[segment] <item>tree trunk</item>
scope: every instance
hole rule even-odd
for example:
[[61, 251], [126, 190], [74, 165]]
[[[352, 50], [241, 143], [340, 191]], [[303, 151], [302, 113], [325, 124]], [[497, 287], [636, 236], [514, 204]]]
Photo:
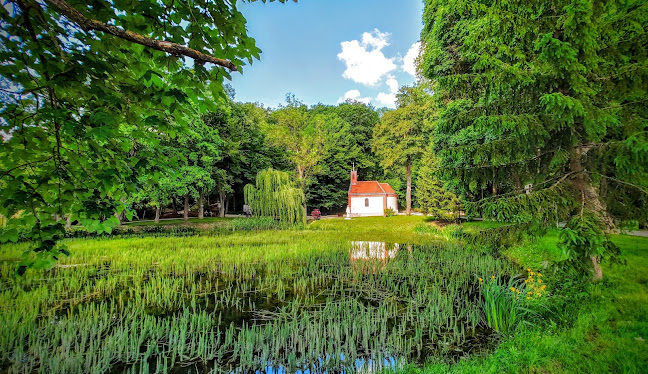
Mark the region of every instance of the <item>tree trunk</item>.
[[66, 217], [65, 229], [67, 230], [71, 229], [71, 217], [72, 216], [68, 215]]
[[576, 190], [580, 194], [582, 207], [586, 207], [594, 213], [600, 219], [604, 226], [605, 232], [610, 232], [614, 230], [615, 226], [612, 218], [608, 212], [606, 204], [601, 198], [599, 191], [593, 184], [590, 178], [583, 169], [583, 159], [587, 153], [593, 146], [587, 147], [577, 147], [571, 152], [570, 163], [570, 170], [574, 175], [573, 180], [573, 184]]
[[177, 214], [178, 211], [177, 206], [176, 199], [174, 196], [172, 199], [173, 213], [174, 215]]
[[411, 213], [411, 189], [412, 185], [411, 180], [411, 162], [409, 158], [408, 157], [406, 168], [407, 189], [406, 190], [406, 214], [409, 216]]
[[183, 218], [186, 220], [190, 219], [189, 218], [189, 194], [188, 192], [185, 196], [184, 201], [184, 205]]
[[592, 264], [592, 281], [595, 282], [601, 281], [603, 277], [603, 274], [602, 269], [600, 263], [600, 259], [598, 255], [592, 255], [590, 257]]
[[228, 196], [225, 201], [225, 213], [226, 215], [229, 211], [229, 203], [231, 199], [231, 196]]
[[519, 175], [517, 172], [514, 172], [512, 177], [513, 177], [515, 192], [518, 193], [522, 192], [523, 188], [520, 176]]
[[225, 217], [225, 206], [226, 194], [222, 189], [219, 193], [219, 217]]
[[204, 217], [204, 200], [203, 191], [201, 190], [199, 194], [199, 202], [198, 200], [199, 208], [198, 206], [199, 210], [198, 217], [199, 219], [203, 219]]
[[[593, 184], [590, 177], [585, 172], [583, 166], [583, 160], [588, 152], [593, 146], [576, 147], [570, 154], [570, 172], [574, 174], [573, 181], [573, 185], [576, 191], [579, 192], [581, 199], [581, 211], [586, 208], [595, 214], [601, 221], [606, 232], [611, 232], [615, 226], [611, 216], [608, 212], [606, 204], [601, 198], [598, 190]], [[590, 255], [590, 259], [592, 266], [592, 281], [595, 282], [602, 280], [603, 274], [600, 264], [600, 259], [598, 255]]]
[[[304, 182], [305, 176], [305, 170], [299, 165], [297, 165], [297, 169], [299, 184], [300, 190], [301, 188], [305, 195], [305, 180]], [[304, 217], [308, 217], [306, 201], [305, 203], [304, 201], [303, 207]]]
[[159, 206], [156, 206], [155, 211], [155, 220], [154, 218], [155, 223], [159, 223], [160, 219], [160, 215], [161, 209]]

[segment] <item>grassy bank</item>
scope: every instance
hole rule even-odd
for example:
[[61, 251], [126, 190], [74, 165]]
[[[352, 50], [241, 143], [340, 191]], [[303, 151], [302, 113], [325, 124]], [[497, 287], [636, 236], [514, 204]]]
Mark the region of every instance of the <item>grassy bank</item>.
[[[563, 256], [559, 246], [558, 230], [549, 230], [546, 235], [533, 242], [506, 250], [505, 255], [515, 262], [534, 269], [548, 268], [543, 272], [547, 277], [549, 289], [557, 290], [551, 298], [550, 313], [542, 326], [528, 326], [520, 329], [510, 337], [504, 337], [497, 349], [492, 353], [467, 359], [451, 365], [445, 363], [431, 364], [421, 368], [408, 367], [403, 372], [430, 373], [644, 373], [648, 363], [648, 308], [648, 238], [616, 235], [611, 239], [621, 248], [625, 264], [604, 264], [604, 281], [597, 284], [587, 284], [580, 288], [577, 284], [564, 285], [571, 280], [552, 277], [550, 270], [553, 264]], [[488, 224], [472, 223], [473, 228], [483, 228]]]

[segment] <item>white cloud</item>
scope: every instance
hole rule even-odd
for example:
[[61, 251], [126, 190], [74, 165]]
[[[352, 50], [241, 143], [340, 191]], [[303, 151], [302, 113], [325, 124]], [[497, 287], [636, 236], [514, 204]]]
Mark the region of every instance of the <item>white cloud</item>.
[[369, 32], [365, 32], [362, 36], [362, 44], [365, 46], [373, 46], [375, 49], [380, 50], [385, 47], [389, 45], [388, 41], [390, 34], [386, 32], [382, 34], [378, 29], [374, 29], [373, 34]]
[[415, 63], [416, 59], [419, 55], [421, 46], [421, 42], [415, 42], [410, 48], [404, 58], [402, 67], [404, 71], [408, 73], [413, 76], [416, 76], [416, 67]]
[[362, 41], [356, 40], [341, 42], [342, 51], [337, 55], [338, 59], [344, 62], [346, 66], [343, 77], [365, 85], [373, 86], [380, 82], [384, 76], [397, 68], [393, 58], [387, 58], [381, 51], [388, 43], [389, 34], [380, 32], [377, 28], [370, 32], [365, 32], [362, 37]]
[[340, 103], [350, 99], [356, 101], [362, 102], [366, 104], [370, 104], [371, 98], [367, 97], [361, 97], [360, 91], [356, 89], [352, 89], [354, 90], [347, 91], [342, 98], [338, 99], [338, 103]]
[[386, 82], [390, 89], [391, 94], [392, 93], [394, 93], [398, 92], [398, 88], [399, 88], [398, 82], [393, 76], [389, 76]]
[[386, 93], [382, 92], [377, 95], [376, 100], [384, 106], [391, 107], [391, 108], [395, 107], [396, 101], [396, 97], [395, 93]]
[[393, 76], [389, 76], [386, 83], [389, 87], [389, 93], [382, 92], [377, 95], [376, 100], [384, 106], [394, 108], [396, 105], [396, 94], [398, 91], [399, 85], [397, 80]]

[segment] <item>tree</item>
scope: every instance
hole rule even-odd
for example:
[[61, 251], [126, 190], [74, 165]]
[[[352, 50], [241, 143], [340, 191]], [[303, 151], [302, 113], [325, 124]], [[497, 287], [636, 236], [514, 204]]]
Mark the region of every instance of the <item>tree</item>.
[[260, 217], [270, 217], [278, 220], [284, 223], [293, 224], [306, 222], [306, 214], [303, 208], [305, 201], [305, 196], [303, 190], [297, 186], [294, 180], [288, 173], [271, 169], [261, 171], [257, 176], [255, 185], [249, 184], [244, 187], [246, 204], [250, 206], [253, 215]]
[[386, 169], [391, 169], [405, 167], [407, 184], [406, 197], [406, 213], [410, 215], [412, 204], [411, 194], [412, 186], [412, 166], [422, 155], [428, 140], [427, 124], [426, 119], [431, 116], [431, 101], [421, 85], [414, 87], [401, 87], [398, 96], [398, 108], [383, 115], [379, 124], [374, 128], [373, 145], [375, 152], [381, 159], [381, 165]]
[[171, 203], [175, 191], [171, 189], [172, 184], [170, 176], [161, 176], [158, 174], [142, 174], [140, 183], [141, 187], [133, 197], [134, 203], [139, 203], [144, 205], [144, 207], [149, 206], [155, 209], [154, 222], [159, 223], [162, 207]]
[[[0, 10], [3, 25], [0, 74], [10, 84], [1, 84], [4, 94], [12, 98], [1, 107], [2, 119], [0, 130], [5, 133], [0, 149], [1, 168], [0, 177], [5, 185], [0, 195], [0, 214], [10, 217], [21, 211], [20, 218], [12, 219], [1, 241], [17, 239], [16, 226], [31, 226], [35, 253], [27, 256], [19, 266], [19, 272], [24, 272], [27, 266], [46, 267], [67, 251], [58, 241], [63, 235], [64, 225], [56, 219], [70, 214], [91, 231], [109, 231], [118, 223], [112, 213], [125, 209], [120, 201], [137, 189], [139, 173], [165, 161], [154, 151], [161, 135], [172, 136], [188, 124], [184, 114], [195, 105], [202, 108], [211, 106], [206, 97], [222, 95], [223, 78], [229, 78], [229, 70], [240, 70], [244, 59], [259, 58], [260, 50], [246, 33], [245, 20], [234, 4], [202, 0], [179, 2], [142, 1], [137, 3], [96, 0], [71, 5], [62, 0], [9, 0]], [[184, 64], [184, 56], [194, 60], [194, 65]]]
[[238, 209], [242, 206], [244, 199], [243, 189], [245, 185], [255, 182], [257, 174], [262, 170], [270, 168], [281, 170], [287, 170], [292, 167], [283, 149], [270, 143], [265, 132], [268, 126], [269, 110], [252, 103], [238, 103], [234, 102], [231, 106], [231, 113], [229, 118], [230, 128], [235, 129], [235, 137], [238, 147], [235, 156], [237, 172], [232, 175], [232, 200], [240, 202]]
[[271, 141], [284, 148], [289, 152], [289, 158], [295, 165], [300, 186], [304, 189], [307, 179], [315, 172], [319, 162], [322, 158], [322, 154], [321, 150], [324, 139], [322, 131], [322, 117], [310, 115], [307, 106], [294, 99], [288, 101], [288, 105], [272, 113], [270, 118], [274, 121], [270, 124], [268, 131], [268, 135]]
[[[600, 262], [602, 257], [615, 252], [607, 239], [595, 237], [605, 230], [611, 230], [619, 220], [631, 218], [632, 210], [608, 210], [609, 190], [633, 191], [625, 196], [646, 207], [646, 199], [636, 199], [637, 194], [648, 191], [647, 85], [648, 75], [645, 43], [648, 26], [648, 4], [640, 1], [516, 1], [508, 2], [427, 0], [422, 38], [425, 52], [421, 67], [425, 76], [439, 84], [435, 96], [442, 109], [434, 137], [443, 179], [473, 202], [466, 207], [488, 217], [525, 224], [536, 223], [545, 226], [566, 220], [572, 237], [569, 253], [571, 260], [588, 263], [595, 281], [602, 276]], [[498, 187], [490, 197], [478, 199], [479, 190], [490, 184]]]
[[[302, 190], [306, 191], [311, 175], [317, 172], [323, 157], [322, 149], [324, 142], [323, 126], [324, 117], [310, 114], [307, 107], [292, 96], [287, 96], [288, 105], [279, 109], [270, 115], [271, 122], [268, 126], [267, 133], [269, 140], [276, 145], [285, 149], [288, 154], [288, 158], [295, 166], [299, 186]], [[306, 212], [306, 206], [304, 202], [304, 212]]]
[[431, 155], [426, 155], [424, 159], [423, 165], [419, 171], [419, 177], [417, 181], [416, 195], [419, 206], [422, 212], [431, 216], [437, 219], [448, 220], [458, 220], [461, 208], [461, 199], [449, 190], [444, 188], [443, 183], [435, 176], [438, 171], [436, 167], [434, 159]]
[[309, 205], [331, 209], [343, 209], [348, 203], [349, 172], [354, 165], [364, 179], [376, 179], [383, 174], [376, 157], [371, 148], [371, 136], [375, 125], [379, 120], [377, 112], [371, 107], [359, 102], [348, 102], [335, 106], [316, 105], [311, 110], [311, 115], [321, 116], [323, 125], [322, 129], [324, 137], [323, 151], [324, 155], [320, 163], [320, 170], [313, 176], [307, 196]]

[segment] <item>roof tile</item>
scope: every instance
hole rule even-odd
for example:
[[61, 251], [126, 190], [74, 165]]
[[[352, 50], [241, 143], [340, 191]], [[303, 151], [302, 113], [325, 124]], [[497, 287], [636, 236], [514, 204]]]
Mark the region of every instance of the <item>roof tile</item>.
[[358, 181], [356, 185], [351, 185], [349, 190], [349, 194], [382, 194], [386, 193], [391, 194], [395, 194], [395, 191], [390, 187], [388, 183], [380, 183], [376, 181]]

